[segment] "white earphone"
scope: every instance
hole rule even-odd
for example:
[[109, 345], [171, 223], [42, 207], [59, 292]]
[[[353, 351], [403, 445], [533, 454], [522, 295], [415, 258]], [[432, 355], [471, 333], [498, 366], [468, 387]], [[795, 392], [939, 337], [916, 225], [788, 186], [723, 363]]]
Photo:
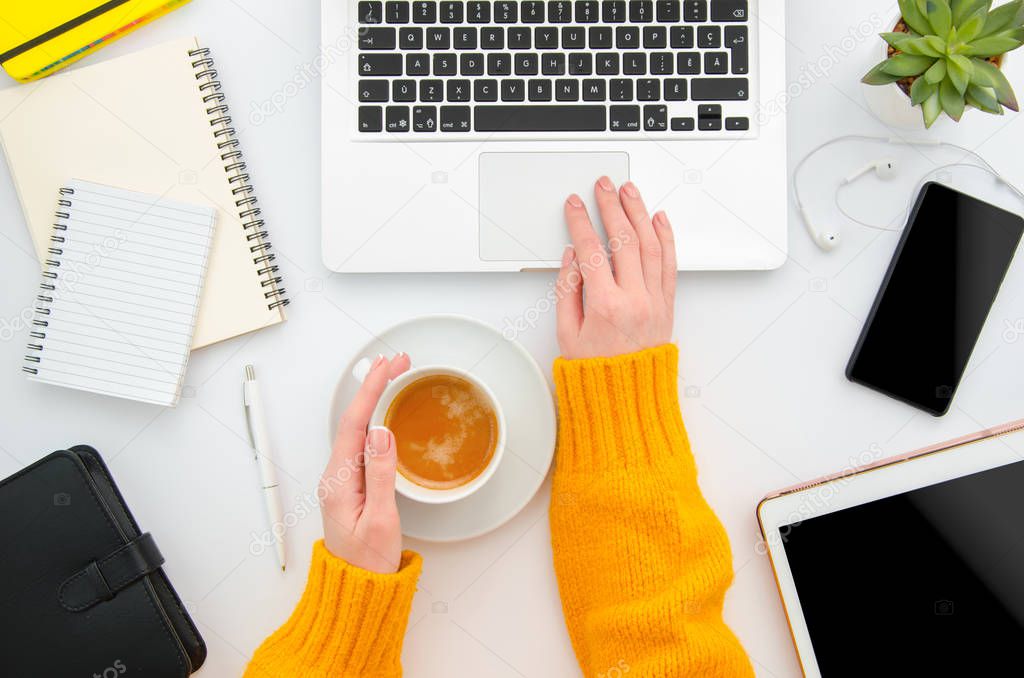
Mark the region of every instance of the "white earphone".
[[[842, 142], [853, 140], [884, 143], [897, 145], [943, 146], [958, 150], [976, 159], [980, 165], [958, 162], [938, 167], [927, 173], [925, 177], [937, 171], [959, 166], [977, 167], [986, 171], [1024, 200], [1024, 194], [1004, 178], [983, 158], [973, 150], [951, 143], [935, 140], [910, 140], [862, 135], [847, 135], [832, 139], [821, 144], [809, 152], [797, 165], [794, 171], [793, 182], [794, 195], [797, 208], [812, 240], [823, 251], [831, 251], [838, 247], [841, 242], [841, 235], [838, 229], [823, 229], [816, 226], [801, 198], [799, 183], [800, 170], [809, 159], [827, 147]], [[845, 177], [836, 188], [834, 195], [836, 206], [843, 215], [861, 225], [879, 230], [894, 230], [889, 228], [866, 223], [857, 219], [846, 212], [839, 203], [839, 193], [843, 187], [854, 182], [865, 175], [873, 171], [879, 180], [888, 181], [899, 175], [900, 167], [898, 161], [892, 157], [886, 157], [868, 164]], [[916, 189], [910, 200], [916, 198]]]

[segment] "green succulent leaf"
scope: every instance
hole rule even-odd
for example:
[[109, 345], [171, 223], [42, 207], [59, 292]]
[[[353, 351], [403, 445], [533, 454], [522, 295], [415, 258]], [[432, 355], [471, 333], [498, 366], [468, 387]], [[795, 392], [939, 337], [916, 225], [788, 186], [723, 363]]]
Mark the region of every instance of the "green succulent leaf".
[[976, 39], [966, 46], [961, 54], [972, 56], [984, 57], [997, 56], [1018, 48], [1024, 43], [1024, 34], [1016, 29]]
[[969, 43], [979, 36], [987, 21], [987, 13], [984, 9], [974, 13], [962, 23], [958, 24], [957, 33], [957, 41], [963, 43]]
[[1015, 28], [1019, 26], [1019, 22], [1017, 18], [1024, 7], [1024, 0], [1014, 0], [992, 10], [988, 15], [983, 28], [976, 37], [980, 38], [996, 34], [1005, 30]]
[[932, 26], [919, 7], [916, 0], [898, 0], [899, 7], [903, 18], [908, 27], [915, 32], [922, 35], [927, 35], [933, 32]]
[[927, 99], [933, 95], [938, 89], [938, 85], [931, 83], [924, 77], [919, 77], [915, 79], [910, 91], [911, 103], [915, 106], [920, 105]]
[[898, 81], [901, 76], [896, 76], [886, 73], [882, 69], [886, 62], [884, 61], [874, 67], [866, 74], [862, 77], [861, 82], [870, 85], [886, 85]]
[[923, 77], [931, 83], [936, 85], [942, 81], [946, 77], [947, 71], [946, 61], [939, 59], [925, 72]]
[[916, 39], [926, 43], [932, 52], [935, 52], [934, 56], [941, 56], [945, 54], [947, 50], [947, 41], [935, 35], [929, 35]]
[[947, 78], [961, 95], [965, 91], [970, 83], [974, 68], [971, 60], [964, 56], [960, 55], [952, 55], [947, 60]]
[[982, 59], [973, 59], [972, 64], [975, 73], [971, 80], [982, 86], [992, 88], [999, 103], [1015, 111], [1019, 111], [1019, 106], [1011, 85], [1000, 69], [991, 63]]
[[987, 15], [993, 0], [951, 0], [951, 6], [953, 21], [954, 25], [961, 26], [967, 18], [976, 12], [982, 11]]
[[939, 85], [939, 97], [942, 108], [951, 118], [959, 122], [963, 114], [965, 106], [964, 94], [958, 90], [948, 77]]
[[924, 0], [924, 10], [927, 18], [935, 34], [943, 36], [948, 34], [952, 26], [952, 14], [948, 0]]
[[980, 110], [998, 115], [1002, 115], [1004, 112], [994, 93], [989, 88], [977, 86], [972, 84], [968, 89], [965, 95], [965, 99], [966, 103]]
[[904, 32], [896, 31], [894, 32], [886, 32], [880, 33], [880, 37], [893, 48], [900, 51], [906, 52], [906, 49], [902, 45], [913, 38], [909, 34]]
[[942, 112], [942, 108], [938, 91], [937, 91], [922, 103], [921, 107], [926, 128], [930, 128]]
[[932, 57], [903, 54], [897, 54], [885, 61], [883, 65], [883, 70], [887, 73], [901, 77], [906, 77], [919, 75], [929, 69], [936, 60]]

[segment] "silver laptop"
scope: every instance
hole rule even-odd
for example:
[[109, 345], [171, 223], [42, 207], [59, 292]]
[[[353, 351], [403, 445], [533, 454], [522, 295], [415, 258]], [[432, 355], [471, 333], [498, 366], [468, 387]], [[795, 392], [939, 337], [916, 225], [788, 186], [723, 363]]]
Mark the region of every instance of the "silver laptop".
[[593, 199], [594, 180], [605, 174], [618, 184], [630, 179], [638, 185], [651, 210], [666, 209], [677, 231], [680, 269], [768, 269], [780, 266], [787, 254], [785, 23], [784, 0], [443, 0], [322, 0], [322, 253], [327, 268], [343, 272], [512, 271], [555, 268], [569, 239], [563, 222], [563, 201], [572, 192], [580, 194], [600, 228]]

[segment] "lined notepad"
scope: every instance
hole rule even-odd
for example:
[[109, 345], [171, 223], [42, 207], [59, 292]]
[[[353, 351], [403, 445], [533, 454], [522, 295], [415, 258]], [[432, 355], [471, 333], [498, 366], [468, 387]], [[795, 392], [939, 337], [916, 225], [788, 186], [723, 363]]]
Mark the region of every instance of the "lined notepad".
[[182, 203], [157, 196], [76, 180], [61, 189], [24, 367], [32, 380], [161, 405], [177, 403], [189, 355], [214, 228], [215, 209]]

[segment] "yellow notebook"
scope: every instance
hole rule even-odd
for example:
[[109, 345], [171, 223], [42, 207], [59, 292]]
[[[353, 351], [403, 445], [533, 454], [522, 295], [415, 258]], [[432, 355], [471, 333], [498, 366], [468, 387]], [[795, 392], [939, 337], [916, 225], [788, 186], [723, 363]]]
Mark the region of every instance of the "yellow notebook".
[[192, 204], [208, 204], [217, 211], [215, 232], [193, 340], [193, 349], [284, 321], [284, 292], [257, 203], [210, 54], [193, 38], [186, 38], [83, 68], [78, 68], [32, 83], [0, 90], [0, 138], [39, 259], [44, 262], [52, 230], [55, 192], [73, 177]]
[[25, 82], [49, 75], [114, 40], [184, 4], [190, 0], [46, 0], [5, 0], [0, 15], [0, 64], [15, 79]]

